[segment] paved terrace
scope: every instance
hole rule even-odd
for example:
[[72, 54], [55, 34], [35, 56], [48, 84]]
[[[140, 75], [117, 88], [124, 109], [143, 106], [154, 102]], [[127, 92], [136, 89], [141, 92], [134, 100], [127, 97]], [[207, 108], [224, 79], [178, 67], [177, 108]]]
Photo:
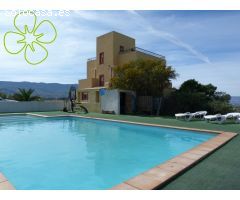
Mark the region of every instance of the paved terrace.
[[[172, 181], [162, 187], [161, 189], [190, 189], [205, 189], [240, 189], [240, 136], [238, 135], [222, 147], [193, 167]], [[229, 123], [225, 124], [220, 124], [208, 123], [204, 121], [194, 121], [188, 122], [184, 121], [180, 121], [170, 117], [153, 117], [121, 115], [115, 115], [94, 113], [90, 113], [82, 116], [121, 120], [136, 122], [141, 122], [164, 125], [184, 127], [193, 128], [213, 130], [240, 133], [240, 124]], [[68, 114], [63, 112], [34, 112], [37, 114], [42, 114], [52, 116], [57, 115]]]

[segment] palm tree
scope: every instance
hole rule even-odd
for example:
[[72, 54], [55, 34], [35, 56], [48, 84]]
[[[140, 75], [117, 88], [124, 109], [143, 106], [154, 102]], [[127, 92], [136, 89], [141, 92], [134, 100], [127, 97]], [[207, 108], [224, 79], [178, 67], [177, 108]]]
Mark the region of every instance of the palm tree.
[[32, 95], [34, 91], [34, 89], [24, 89], [18, 88], [19, 92], [14, 94], [13, 97], [15, 100], [20, 101], [39, 101], [41, 98], [38, 96], [32, 96]]

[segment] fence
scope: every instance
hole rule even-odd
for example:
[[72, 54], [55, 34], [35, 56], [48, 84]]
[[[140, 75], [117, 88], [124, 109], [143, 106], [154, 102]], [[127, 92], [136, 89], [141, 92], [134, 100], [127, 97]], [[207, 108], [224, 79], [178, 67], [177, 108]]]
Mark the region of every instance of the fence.
[[154, 97], [150, 96], [138, 96], [137, 99], [137, 111], [138, 113], [147, 114], [156, 114], [158, 108], [159, 98]]
[[0, 113], [9, 113], [26, 112], [32, 112], [51, 111], [59, 111], [63, 109], [64, 105], [64, 101], [62, 100], [56, 100], [52, 101], [38, 101], [20, 102], [15, 102], [1, 101], [0, 104]]
[[140, 113], [148, 114], [152, 114], [153, 106], [153, 97], [151, 96], [138, 96], [137, 99], [137, 111]]

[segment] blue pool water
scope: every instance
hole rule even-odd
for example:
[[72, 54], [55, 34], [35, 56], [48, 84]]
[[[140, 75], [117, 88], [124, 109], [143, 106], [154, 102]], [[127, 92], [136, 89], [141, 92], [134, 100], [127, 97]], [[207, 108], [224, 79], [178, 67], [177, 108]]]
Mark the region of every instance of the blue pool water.
[[215, 134], [211, 134], [196, 132], [165, 128], [151, 127], [98, 120], [69, 117], [49, 118], [31, 117], [33, 116], [5, 116], [0, 117], [0, 170], [17, 189], [107, 189], [157, 165], [213, 137]]

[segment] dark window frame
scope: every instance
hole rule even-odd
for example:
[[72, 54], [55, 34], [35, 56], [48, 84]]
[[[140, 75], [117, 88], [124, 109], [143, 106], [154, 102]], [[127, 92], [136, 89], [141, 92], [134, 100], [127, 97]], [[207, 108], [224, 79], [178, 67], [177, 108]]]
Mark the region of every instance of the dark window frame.
[[124, 52], [124, 46], [122, 45], [120, 45], [119, 50], [119, 52]]
[[102, 53], [99, 53], [99, 64], [104, 64], [104, 52], [100, 52]]
[[95, 96], [96, 94], [96, 103], [99, 103], [100, 101], [100, 96], [99, 91], [96, 91]]
[[82, 101], [88, 101], [88, 92], [82, 92], [81, 97]]
[[100, 74], [102, 75], [99, 75], [99, 86], [104, 86], [105, 82], [104, 78], [104, 74]]

